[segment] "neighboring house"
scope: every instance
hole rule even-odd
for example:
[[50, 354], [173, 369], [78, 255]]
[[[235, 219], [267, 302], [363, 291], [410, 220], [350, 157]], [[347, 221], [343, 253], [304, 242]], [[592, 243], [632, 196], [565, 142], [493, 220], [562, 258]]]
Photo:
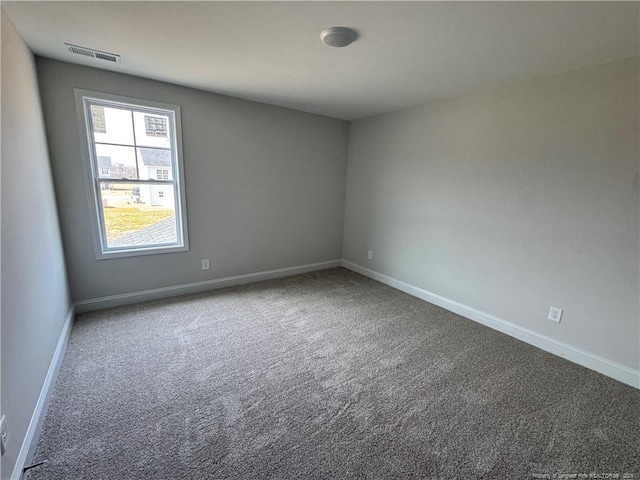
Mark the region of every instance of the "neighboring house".
[[[171, 155], [171, 150], [152, 148], [139, 148], [141, 168], [139, 170], [139, 178], [142, 180], [172, 180]], [[157, 206], [163, 205], [168, 206], [174, 206], [174, 194], [172, 184], [161, 184], [157, 185], [140, 185], [140, 201], [147, 204]]]
[[[111, 157], [107, 156], [97, 156], [98, 163], [98, 167], [101, 178], [111, 178], [112, 162]], [[108, 189], [109, 190], [113, 189], [113, 184], [109, 183], [101, 183], [100, 185], [102, 190]]]

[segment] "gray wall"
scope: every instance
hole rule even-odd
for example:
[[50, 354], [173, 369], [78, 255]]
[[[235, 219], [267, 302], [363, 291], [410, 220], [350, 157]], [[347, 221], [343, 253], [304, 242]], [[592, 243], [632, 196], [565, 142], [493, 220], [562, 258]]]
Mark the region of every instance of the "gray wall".
[[[63, 234], [74, 301], [248, 273], [339, 259], [342, 251], [345, 178], [348, 131], [348, 122], [232, 98], [135, 77], [38, 58], [37, 62]], [[74, 87], [181, 105], [190, 252], [103, 260], [95, 260], [90, 227], [90, 205], [87, 197], [73, 95]], [[210, 258], [211, 270], [201, 271], [202, 258]]]
[[63, 253], [33, 57], [6, 14], [1, 12], [2, 48], [1, 98], [2, 102], [1, 246], [2, 255], [1, 284], [2, 299], [1, 306], [1, 411], [7, 416], [10, 438], [8, 449], [2, 459], [1, 478], [9, 478], [13, 469], [57, 344], [70, 304]]
[[[634, 58], [500, 89], [352, 122], [350, 129], [344, 248], [345, 259], [636, 369], [639, 365], [639, 120], [638, 58]], [[566, 309], [560, 325], [546, 320], [550, 304]], [[375, 251], [373, 261], [367, 260], [367, 249]]]

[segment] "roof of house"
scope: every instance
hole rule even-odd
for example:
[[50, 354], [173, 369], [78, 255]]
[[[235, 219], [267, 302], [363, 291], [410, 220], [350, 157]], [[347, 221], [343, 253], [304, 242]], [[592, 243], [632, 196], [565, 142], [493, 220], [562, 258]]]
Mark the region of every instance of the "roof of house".
[[113, 240], [109, 241], [109, 246], [128, 246], [139, 245], [164, 244], [176, 242], [177, 238], [176, 231], [176, 217], [170, 217], [147, 227], [123, 235]]
[[171, 151], [169, 150], [153, 148], [140, 148], [140, 152], [143, 162], [145, 166], [158, 166], [167, 167], [171, 166]]

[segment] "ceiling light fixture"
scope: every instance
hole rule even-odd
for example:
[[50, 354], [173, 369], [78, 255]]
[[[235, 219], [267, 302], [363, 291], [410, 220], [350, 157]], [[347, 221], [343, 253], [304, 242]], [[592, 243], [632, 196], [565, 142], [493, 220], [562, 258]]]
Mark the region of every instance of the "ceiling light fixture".
[[321, 31], [321, 39], [327, 46], [334, 47], [344, 47], [350, 45], [357, 37], [356, 32], [346, 27], [331, 27]]

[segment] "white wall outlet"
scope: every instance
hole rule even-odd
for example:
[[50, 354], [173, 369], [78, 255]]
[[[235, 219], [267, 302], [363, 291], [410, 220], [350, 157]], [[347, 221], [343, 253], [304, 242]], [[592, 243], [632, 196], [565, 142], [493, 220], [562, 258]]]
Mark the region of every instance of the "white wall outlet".
[[368, 250], [367, 254], [367, 258], [370, 260], [372, 260], [373, 256], [373, 252], [372, 250]]
[[6, 416], [2, 415], [0, 419], [0, 448], [1, 454], [4, 454], [9, 441], [9, 437], [6, 420]]
[[563, 310], [557, 307], [551, 306], [549, 312], [548, 319], [555, 322], [560, 323], [563, 311]]
[[209, 268], [209, 259], [202, 259], [202, 270], [208, 270]]

